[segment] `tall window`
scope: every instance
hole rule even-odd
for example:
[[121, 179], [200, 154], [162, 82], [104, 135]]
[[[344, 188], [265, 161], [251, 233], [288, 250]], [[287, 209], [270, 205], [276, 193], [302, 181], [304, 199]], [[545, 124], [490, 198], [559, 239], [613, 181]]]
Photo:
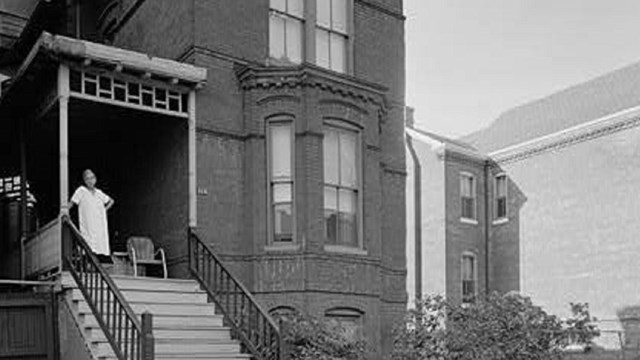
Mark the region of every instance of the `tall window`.
[[505, 219], [507, 216], [507, 178], [505, 174], [500, 174], [495, 177], [495, 209], [496, 219]]
[[476, 283], [477, 282], [476, 271], [475, 256], [471, 254], [466, 254], [462, 256], [461, 270], [462, 272], [462, 304], [475, 302], [477, 288]]
[[475, 178], [472, 174], [466, 173], [461, 173], [460, 176], [461, 211], [461, 218], [465, 219], [476, 220], [476, 185]]
[[316, 63], [320, 66], [339, 72], [346, 72], [348, 35], [348, 0], [317, 0], [316, 25]]
[[358, 130], [344, 127], [325, 126], [323, 147], [324, 157], [324, 210], [327, 244], [354, 247], [359, 247], [358, 231], [359, 185], [359, 168], [358, 163], [359, 153], [358, 149], [359, 137]]
[[294, 221], [293, 212], [293, 140], [292, 123], [289, 121], [274, 121], [269, 123], [268, 130], [269, 163], [270, 193], [270, 212], [272, 235], [272, 243], [291, 243], [293, 240], [293, 225]]
[[301, 63], [303, 56], [303, 36], [304, 32], [303, 28], [304, 16], [304, 0], [270, 0], [269, 46], [270, 57], [274, 59], [286, 62]]

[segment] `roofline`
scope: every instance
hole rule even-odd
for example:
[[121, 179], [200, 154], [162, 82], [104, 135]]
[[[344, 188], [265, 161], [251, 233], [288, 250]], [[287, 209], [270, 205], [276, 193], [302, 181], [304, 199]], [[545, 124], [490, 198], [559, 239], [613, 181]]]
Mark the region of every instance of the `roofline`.
[[[407, 135], [417, 140], [427, 143], [424, 139], [420, 139], [420, 137], [425, 137], [430, 139], [434, 150], [437, 154], [442, 155], [448, 152], [465, 156], [473, 160], [481, 161], [482, 162], [490, 160], [490, 157], [474, 149], [462, 146], [456, 141], [450, 141], [442, 136], [440, 140], [429, 133], [416, 128], [408, 126], [404, 128]], [[437, 142], [439, 145], [432, 144]]]
[[81, 40], [59, 35], [53, 35], [44, 31], [39, 40], [40, 46], [45, 50], [49, 51], [54, 54], [75, 58], [87, 59], [101, 63], [111, 64], [136, 71], [143, 72], [148, 72], [162, 77], [173, 78], [196, 84], [200, 84], [206, 82], [207, 76], [207, 69], [168, 59], [153, 57], [143, 53], [105, 45], [84, 40]]
[[589, 139], [602, 136], [634, 126], [640, 125], [640, 105], [629, 108], [583, 123], [558, 131], [490, 152], [488, 155], [501, 163], [529, 157], [535, 154]]

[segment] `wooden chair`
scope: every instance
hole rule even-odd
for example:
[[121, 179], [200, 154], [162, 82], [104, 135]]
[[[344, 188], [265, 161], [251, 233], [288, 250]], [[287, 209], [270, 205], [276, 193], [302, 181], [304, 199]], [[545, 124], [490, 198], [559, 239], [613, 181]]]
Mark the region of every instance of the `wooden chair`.
[[[134, 276], [138, 277], [138, 265], [162, 265], [164, 278], [167, 279], [167, 269], [165, 253], [162, 248], [155, 249], [155, 247], [151, 239], [147, 237], [130, 237], [127, 241], [127, 250], [132, 263], [133, 264]], [[158, 254], [161, 257], [158, 259]]]

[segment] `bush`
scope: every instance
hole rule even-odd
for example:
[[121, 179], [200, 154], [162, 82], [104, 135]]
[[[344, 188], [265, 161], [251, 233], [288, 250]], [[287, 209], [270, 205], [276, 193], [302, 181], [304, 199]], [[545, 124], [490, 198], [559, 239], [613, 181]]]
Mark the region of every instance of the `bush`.
[[485, 299], [479, 299], [476, 303], [466, 307], [448, 303], [441, 297], [429, 297], [420, 302], [415, 309], [409, 310], [404, 323], [396, 327], [394, 335], [394, 348], [391, 358], [395, 360], [436, 360], [445, 359], [449, 360], [516, 359], [554, 359], [561, 358], [563, 350], [570, 344], [580, 344], [589, 347], [592, 341], [599, 333], [590, 315], [586, 304], [571, 304], [573, 315], [570, 319], [563, 321], [532, 304], [531, 299], [516, 294], [502, 295], [493, 294]]
[[291, 360], [364, 360], [366, 352], [366, 341], [351, 339], [340, 325], [322, 319], [318, 319], [310, 316], [291, 315], [281, 317], [283, 328], [283, 335], [289, 351]]

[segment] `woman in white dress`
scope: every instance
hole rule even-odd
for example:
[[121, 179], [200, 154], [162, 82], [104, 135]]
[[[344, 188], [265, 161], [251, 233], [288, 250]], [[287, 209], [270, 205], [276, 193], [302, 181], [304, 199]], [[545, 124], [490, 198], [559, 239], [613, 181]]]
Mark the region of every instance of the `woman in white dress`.
[[81, 233], [94, 253], [98, 255], [102, 258], [110, 255], [108, 228], [106, 212], [113, 206], [114, 200], [97, 188], [95, 187], [97, 179], [92, 170], [85, 170], [83, 173], [84, 186], [80, 186], [74, 193], [71, 199], [70, 208], [74, 205], [78, 206], [80, 230]]

